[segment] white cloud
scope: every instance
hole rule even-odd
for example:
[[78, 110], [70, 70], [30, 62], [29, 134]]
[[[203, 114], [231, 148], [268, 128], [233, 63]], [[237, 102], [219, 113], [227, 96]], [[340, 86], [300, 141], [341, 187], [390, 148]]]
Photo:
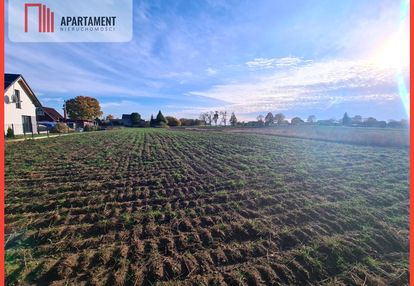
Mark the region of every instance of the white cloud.
[[189, 71], [179, 72], [171, 71], [173, 72], [164, 73], [166, 74], [162, 74], [158, 77], [163, 78], [185, 78], [193, 76], [193, 73]]
[[[395, 99], [399, 96], [395, 81], [396, 70], [380, 66], [374, 63], [360, 60], [336, 60], [312, 61], [286, 60], [289, 58], [267, 60], [263, 59], [251, 61], [250, 67], [255, 66], [266, 67], [280, 65], [284, 65], [284, 68], [272, 70], [270, 74], [258, 76], [248, 82], [240, 82], [217, 85], [203, 91], [192, 91], [188, 95], [201, 96], [226, 102], [217, 109], [236, 110], [240, 113], [246, 113], [279, 110], [288, 110], [302, 108], [314, 108], [323, 109], [338, 103], [367, 102], [386, 102]], [[210, 106], [210, 110], [215, 108]]]
[[129, 114], [133, 112], [139, 112], [142, 116], [147, 115], [148, 111], [146, 107], [138, 102], [137, 101], [129, 100], [118, 100], [120, 101], [115, 101], [101, 102], [100, 105], [104, 114], [111, 114], [115, 116], [120, 118], [123, 114]]
[[255, 58], [254, 60], [246, 62], [247, 67], [253, 70], [270, 69], [281, 67], [290, 67], [295, 66], [301, 63], [302, 61], [300, 58], [296, 57], [285, 57], [281, 58]]
[[217, 74], [218, 71], [212, 68], [207, 68], [206, 71], [209, 76], [211, 76]]
[[39, 94], [40, 93], [35, 94], [38, 96], [42, 102], [62, 102], [63, 104], [64, 100], [62, 97], [44, 97], [40, 95], [39, 97]]

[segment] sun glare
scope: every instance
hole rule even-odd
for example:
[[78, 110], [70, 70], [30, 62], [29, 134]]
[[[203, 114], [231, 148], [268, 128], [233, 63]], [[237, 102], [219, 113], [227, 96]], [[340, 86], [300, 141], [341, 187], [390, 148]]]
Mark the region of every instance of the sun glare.
[[409, 63], [409, 38], [408, 34], [407, 29], [402, 23], [397, 34], [386, 41], [374, 58], [374, 62], [382, 66], [388, 67], [392, 67], [400, 69], [408, 67]]
[[387, 38], [385, 42], [381, 45], [378, 51], [374, 56], [374, 63], [378, 64], [385, 67], [392, 67], [396, 68], [401, 69], [405, 68], [409, 66], [409, 59], [410, 55], [409, 48], [410, 48], [409, 41], [409, 0], [401, 0], [401, 12], [399, 21], [398, 25], [398, 29], [395, 34]]
[[373, 62], [381, 67], [388, 68], [392, 68], [396, 70], [396, 84], [397, 84], [401, 100], [403, 104], [407, 115], [410, 117], [409, 108], [410, 104], [408, 83], [406, 81], [405, 70], [409, 68], [410, 59], [409, 25], [409, 0], [403, 0], [401, 3], [401, 13], [398, 30], [396, 34], [387, 39], [374, 56]]

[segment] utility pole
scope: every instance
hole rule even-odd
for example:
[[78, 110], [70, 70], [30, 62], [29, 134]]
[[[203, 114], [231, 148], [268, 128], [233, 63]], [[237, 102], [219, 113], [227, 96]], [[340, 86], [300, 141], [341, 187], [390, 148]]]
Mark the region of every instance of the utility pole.
[[64, 119], [65, 124], [67, 120], [66, 102], [66, 100], [65, 100], [63, 105]]

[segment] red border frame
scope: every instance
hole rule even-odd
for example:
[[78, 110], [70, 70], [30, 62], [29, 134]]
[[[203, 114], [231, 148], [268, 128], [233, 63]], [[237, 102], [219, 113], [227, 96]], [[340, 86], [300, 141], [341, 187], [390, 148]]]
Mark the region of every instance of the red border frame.
[[[5, 191], [4, 175], [4, 105], [0, 103], [0, 133], [1, 131], [0, 140], [0, 286], [5, 286], [5, 272], [4, 229], [5, 220], [4, 219], [4, 189]], [[414, 118], [410, 116], [410, 285], [414, 285], [414, 255], [411, 250], [414, 249], [414, 241], [411, 232], [414, 228], [414, 208], [413, 204], [414, 198], [413, 199], [414, 187], [411, 180], [414, 178], [414, 168], [412, 168], [414, 161], [414, 153], [411, 147], [414, 143], [414, 138], [413, 134], [414, 128]], [[414, 7], [410, 4], [410, 88], [410, 114], [414, 114], [414, 105], [411, 104], [413, 101], [414, 97], [411, 92], [412, 80], [411, 76], [414, 71], [414, 58], [413, 60], [414, 41], [412, 34], [414, 23], [413, 19], [414, 13]], [[0, 54], [2, 59], [0, 62], [0, 69], [1, 73], [0, 78], [0, 82], [4, 84], [4, 66], [5, 56], [4, 52], [5, 22], [5, 6], [6, 2], [2, 1], [0, 8], [0, 13], [3, 19], [0, 25]]]
[[414, 45], [414, 40], [412, 34], [414, 23], [413, 19], [414, 13], [414, 8], [411, 2], [410, 5], [410, 65], [410, 80], [409, 84], [410, 86], [409, 90], [410, 92], [410, 257], [409, 261], [410, 265], [410, 285], [414, 285], [414, 255], [412, 251], [414, 248], [414, 239], [412, 235], [412, 231], [414, 228], [414, 205], [413, 207], [414, 200], [413, 195], [414, 191], [414, 187], [412, 183], [414, 176], [414, 170], [413, 166], [414, 160], [414, 153], [412, 147], [414, 143], [414, 138], [413, 134], [414, 128], [414, 118], [411, 114], [414, 114], [414, 107], [412, 103], [414, 98], [411, 92], [412, 84], [412, 76], [414, 69], [413, 49]]
[[[0, 104], [0, 123], [1, 121], [0, 128], [1, 133], [0, 140], [0, 230], [0, 286], [4, 286], [5, 280], [5, 274], [4, 251], [4, 104]], [[5, 16], [4, 9], [5, 1], [1, 0], [0, 10], [3, 20], [0, 25], [0, 52], [2, 59], [0, 62], [0, 67], [1, 73], [0, 78], [0, 82], [3, 83], [3, 95], [4, 93], [4, 59], [5, 61], [4, 52], [4, 30], [5, 26], [4, 24], [5, 20]]]
[[[1, 133], [0, 140], [0, 230], [0, 286], [4, 286], [5, 282], [5, 252], [4, 241], [5, 243], [4, 234], [4, 203], [5, 205], [4, 196], [5, 191], [4, 174], [4, 115], [4, 104], [0, 104], [0, 129]], [[2, 21], [0, 27], [0, 54], [2, 58], [0, 62], [0, 71], [1, 69], [0, 81], [3, 85], [3, 94], [4, 92], [4, 65], [5, 57], [4, 53], [5, 21], [5, 5], [6, 1], [2, 1], [0, 8], [0, 13], [2, 17]]]

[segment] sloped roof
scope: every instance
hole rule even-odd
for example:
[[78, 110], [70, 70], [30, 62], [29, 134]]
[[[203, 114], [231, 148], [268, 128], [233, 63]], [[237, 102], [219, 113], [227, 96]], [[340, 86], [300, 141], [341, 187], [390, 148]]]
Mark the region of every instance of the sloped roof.
[[40, 107], [42, 106], [39, 100], [34, 93], [24, 78], [21, 74], [13, 74], [5, 73], [4, 76], [4, 91], [5, 91], [12, 85], [16, 82], [18, 81], [28, 94], [32, 101], [36, 107]]
[[53, 108], [47, 107], [42, 107], [43, 111], [47, 114], [55, 121], [61, 121], [59, 120], [63, 119], [63, 117], [60, 113]]
[[22, 76], [19, 74], [7, 74], [7, 72], [4, 76], [4, 88], [5, 90], [10, 86], [20, 77]]

